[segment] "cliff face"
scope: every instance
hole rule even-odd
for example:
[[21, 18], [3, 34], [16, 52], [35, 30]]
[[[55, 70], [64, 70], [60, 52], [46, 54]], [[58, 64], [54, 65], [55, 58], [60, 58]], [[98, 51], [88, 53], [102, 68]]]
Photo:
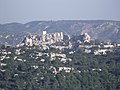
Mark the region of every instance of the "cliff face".
[[72, 35], [79, 35], [83, 33], [88, 33], [91, 37], [91, 38], [95, 39], [99, 39], [105, 41], [110, 41], [120, 43], [120, 21], [111, 21], [105, 20], [107, 21], [99, 20], [91, 20], [87, 21], [75, 20], [64, 20], [60, 21], [35, 21], [24, 24], [17, 23], [1, 24], [0, 27], [0, 44], [18, 44], [24, 37], [24, 36], [32, 33], [37, 34], [42, 34], [40, 33], [44, 30], [48, 32], [63, 32]]

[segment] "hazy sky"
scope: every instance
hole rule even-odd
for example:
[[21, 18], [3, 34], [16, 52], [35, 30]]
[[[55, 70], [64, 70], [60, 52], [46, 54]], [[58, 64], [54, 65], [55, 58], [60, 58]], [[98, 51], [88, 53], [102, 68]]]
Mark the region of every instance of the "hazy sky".
[[120, 0], [0, 0], [0, 23], [18, 22], [25, 23], [31, 21], [33, 21], [38, 20], [36, 21], [43, 20], [104, 20], [102, 19], [109, 20], [116, 20], [120, 21]]

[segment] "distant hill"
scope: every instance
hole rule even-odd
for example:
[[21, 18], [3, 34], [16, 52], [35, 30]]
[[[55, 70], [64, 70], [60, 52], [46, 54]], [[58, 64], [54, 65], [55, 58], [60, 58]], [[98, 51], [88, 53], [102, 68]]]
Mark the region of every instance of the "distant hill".
[[27, 24], [16, 23], [0, 24], [0, 44], [12, 44], [14, 45], [20, 43], [20, 42], [24, 37], [25, 36], [29, 34], [41, 34], [42, 31], [45, 30], [49, 32], [58, 32], [62, 31], [63, 32], [72, 35], [79, 35], [83, 33], [87, 33], [94, 39], [99, 39], [103, 41], [109, 41], [113, 42], [120, 43], [120, 21], [101, 20], [61, 20], [59, 21], [34, 21], [26, 23]]

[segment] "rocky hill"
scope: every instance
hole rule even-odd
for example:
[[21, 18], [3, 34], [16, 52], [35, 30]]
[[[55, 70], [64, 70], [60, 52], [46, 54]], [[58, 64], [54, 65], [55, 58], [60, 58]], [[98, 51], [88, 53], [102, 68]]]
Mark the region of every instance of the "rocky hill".
[[94, 39], [99, 39], [103, 41], [109, 41], [113, 42], [120, 43], [120, 21], [101, 20], [62, 20], [58, 21], [33, 21], [25, 24], [17, 23], [0, 24], [0, 44], [12, 44], [14, 45], [20, 43], [21, 41], [24, 37], [25, 36], [29, 34], [41, 34], [42, 31], [45, 30], [49, 32], [59, 32], [61, 31], [67, 34], [74, 35], [79, 35], [83, 33], [87, 33]]

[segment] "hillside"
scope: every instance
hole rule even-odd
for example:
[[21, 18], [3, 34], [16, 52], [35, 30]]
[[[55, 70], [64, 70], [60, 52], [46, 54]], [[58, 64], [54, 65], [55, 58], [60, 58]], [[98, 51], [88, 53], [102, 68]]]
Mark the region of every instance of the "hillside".
[[87, 33], [94, 39], [99, 39], [105, 41], [109, 41], [113, 42], [120, 43], [120, 21], [101, 20], [61, 20], [59, 21], [34, 21], [26, 23], [27, 24], [15, 23], [1, 24], [0, 27], [0, 44], [12, 44], [14, 45], [20, 43], [21, 41], [24, 37], [25, 36], [32, 33], [37, 34], [41, 34], [42, 31], [45, 30], [49, 32], [59, 32], [61, 31], [68, 34], [73, 35], [78, 35], [82, 33]]

